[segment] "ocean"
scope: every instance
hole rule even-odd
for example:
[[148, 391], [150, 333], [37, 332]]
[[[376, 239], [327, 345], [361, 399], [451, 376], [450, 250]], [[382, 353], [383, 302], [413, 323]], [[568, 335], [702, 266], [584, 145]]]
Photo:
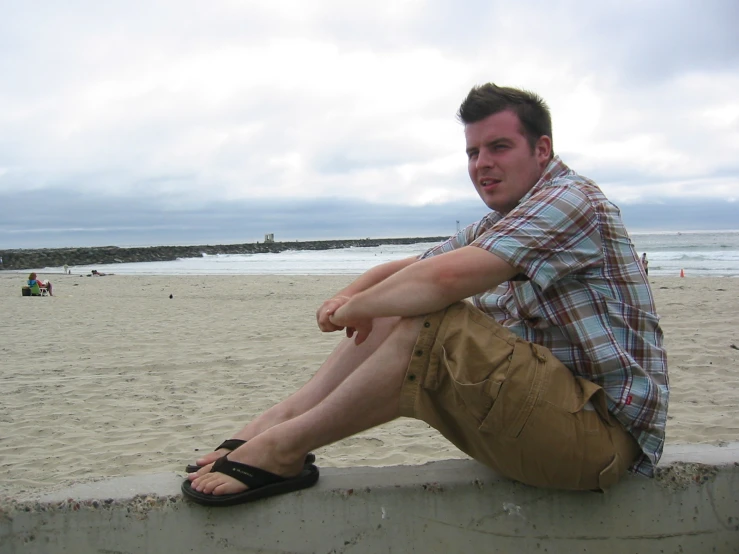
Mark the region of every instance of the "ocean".
[[[106, 273], [162, 275], [190, 275], [275, 274], [284, 275], [359, 274], [377, 264], [419, 254], [434, 244], [419, 243], [408, 245], [389, 245], [374, 247], [355, 247], [343, 249], [320, 251], [289, 251], [273, 254], [233, 255], [211, 255], [166, 262], [154, 262], [70, 267], [73, 274], [88, 273], [93, 269]], [[686, 277], [724, 276], [729, 277], [739, 277], [739, 230], [714, 232], [705, 231], [684, 232], [636, 233], [631, 235], [638, 253], [647, 252], [650, 276], [679, 276], [682, 269]], [[40, 273], [58, 273], [62, 268], [39, 268]]]

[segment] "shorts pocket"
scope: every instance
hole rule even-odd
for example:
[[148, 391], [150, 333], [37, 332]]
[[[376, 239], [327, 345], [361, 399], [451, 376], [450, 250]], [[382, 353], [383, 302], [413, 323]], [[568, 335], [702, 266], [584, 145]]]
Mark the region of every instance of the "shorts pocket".
[[574, 414], [584, 409], [586, 404], [590, 402], [593, 408], [602, 418], [607, 419], [607, 407], [605, 393], [601, 387], [592, 382], [581, 377], [573, 377], [576, 385], [573, 391], [568, 390], [563, 390], [560, 394], [563, 409]]
[[[479, 430], [494, 433], [501, 433], [510, 437], [516, 438], [520, 435], [527, 423], [540, 396], [541, 391], [544, 385], [546, 358], [537, 352], [535, 345], [521, 341], [516, 346], [516, 351], [513, 355], [513, 361], [504, 382], [500, 388], [497, 401], [481, 425]], [[533, 352], [534, 356], [528, 351], [530, 347]]]
[[490, 362], [482, 359], [466, 358], [462, 363], [458, 363], [448, 355], [446, 349], [442, 348], [441, 353], [441, 361], [449, 376], [453, 393], [457, 403], [463, 407], [466, 413], [475, 419], [479, 426], [486, 419], [497, 398], [510, 362], [507, 358], [504, 367], [493, 367]]

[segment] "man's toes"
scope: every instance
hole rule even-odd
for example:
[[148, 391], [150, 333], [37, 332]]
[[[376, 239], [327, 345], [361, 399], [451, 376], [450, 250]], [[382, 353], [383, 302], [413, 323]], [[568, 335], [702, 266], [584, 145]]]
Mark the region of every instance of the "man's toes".
[[199, 492], [206, 494], [221, 495], [241, 492], [247, 488], [238, 481], [230, 477], [220, 473], [211, 473], [198, 478], [192, 482], [191, 487]]
[[203, 466], [196, 472], [188, 474], [187, 478], [191, 481], [193, 481], [208, 474], [212, 466], [213, 463]]
[[215, 485], [214, 480], [215, 474], [211, 475], [209, 474], [198, 478], [192, 482], [191, 487], [200, 492], [209, 493]]
[[239, 491], [233, 490], [232, 484], [227, 482], [222, 482], [224, 483], [220, 483], [213, 488], [212, 494], [217, 496], [221, 495], [234, 493]]
[[221, 484], [219, 479], [210, 479], [204, 483], [202, 491], [203, 492], [207, 494], [212, 494], [215, 489]]
[[207, 494], [215, 494], [213, 495], [227, 494], [229, 491], [229, 484], [222, 476], [218, 476], [211, 480], [206, 484], [204, 492]]
[[215, 474], [220, 476], [219, 480], [213, 483], [212, 495], [234, 494], [242, 492], [248, 488], [239, 481], [227, 476], [220, 474]]
[[212, 463], [221, 457], [229, 452], [228, 450], [222, 449], [217, 451], [209, 453], [206, 455], [196, 460], [197, 465], [204, 466]]

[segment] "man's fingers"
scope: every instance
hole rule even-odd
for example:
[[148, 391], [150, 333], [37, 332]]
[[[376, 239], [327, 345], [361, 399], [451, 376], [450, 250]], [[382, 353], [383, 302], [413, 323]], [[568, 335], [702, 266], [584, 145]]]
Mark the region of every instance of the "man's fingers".
[[319, 322], [319, 329], [324, 332], [329, 332], [338, 331], [344, 329], [344, 327], [343, 326], [339, 326], [332, 323], [329, 321], [325, 321], [327, 322]]
[[341, 296], [330, 299], [324, 302], [319, 308], [316, 313], [316, 317], [319, 328], [321, 331], [328, 332], [344, 329], [344, 325], [338, 325], [331, 320], [336, 310], [348, 300], [348, 297]]
[[319, 328], [322, 332], [331, 332], [341, 330], [345, 327], [344, 326], [338, 325], [331, 321], [331, 317], [333, 314], [329, 315], [328, 310], [324, 311], [320, 311], [317, 315], [317, 321]]

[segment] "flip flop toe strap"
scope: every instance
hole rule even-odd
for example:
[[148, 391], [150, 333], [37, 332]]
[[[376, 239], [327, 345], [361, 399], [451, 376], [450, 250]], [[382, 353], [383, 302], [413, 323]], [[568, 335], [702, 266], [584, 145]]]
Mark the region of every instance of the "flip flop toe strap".
[[227, 439], [216, 448], [215, 451], [222, 449], [227, 449], [232, 451], [235, 450], [247, 442], [246, 440], [236, 439]]
[[[247, 442], [246, 440], [231, 438], [233, 439], [227, 439], [214, 449], [214, 451], [225, 449], [232, 451], [235, 450]], [[184, 470], [188, 473], [192, 473], [198, 471], [202, 466], [194, 464], [188, 464]], [[306, 456], [304, 464], [313, 464], [316, 459], [315, 455], [310, 451]]]
[[[227, 439], [217, 447], [213, 450], [216, 451], [222, 449], [227, 449], [231, 451], [235, 450], [247, 442], [246, 440], [238, 439]], [[310, 451], [306, 456], [305, 460], [305, 464], [310, 464], [314, 463], [316, 459], [315, 455]]]
[[245, 464], [228, 460], [226, 455], [216, 461], [211, 468], [211, 472], [219, 472], [236, 479], [251, 489], [254, 489], [275, 483], [286, 481], [286, 479], [280, 476], [262, 469]]

